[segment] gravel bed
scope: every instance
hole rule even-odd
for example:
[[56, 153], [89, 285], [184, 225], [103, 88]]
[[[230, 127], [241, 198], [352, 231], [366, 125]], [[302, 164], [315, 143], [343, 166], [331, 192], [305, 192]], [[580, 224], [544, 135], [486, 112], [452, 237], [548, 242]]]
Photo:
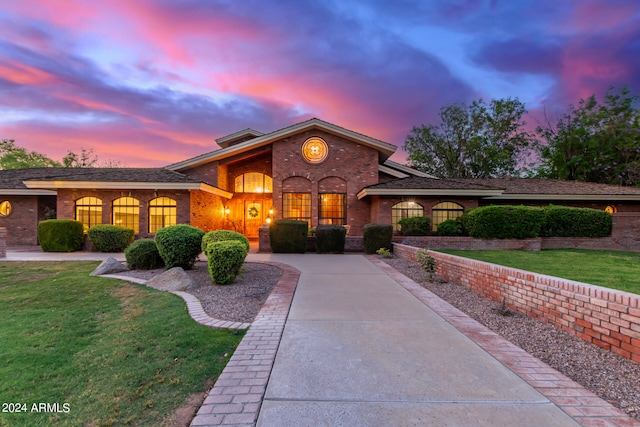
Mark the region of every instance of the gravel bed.
[[463, 286], [436, 278], [432, 279], [416, 264], [400, 258], [385, 258], [384, 261], [425, 288], [508, 340], [627, 413], [632, 418], [640, 418], [640, 364], [600, 348], [549, 324], [511, 311], [506, 315], [499, 314], [500, 304], [479, 296]]
[[[205, 312], [211, 317], [218, 319], [236, 322], [252, 322], [282, 274], [279, 268], [267, 264], [257, 263], [245, 263], [235, 283], [227, 285], [214, 285], [208, 271], [206, 262], [198, 261], [192, 270], [185, 270], [196, 283], [198, 287], [194, 289], [185, 291], [197, 297], [200, 301]], [[163, 269], [156, 269], [152, 270], [131, 270], [120, 274], [147, 280], [166, 271]]]

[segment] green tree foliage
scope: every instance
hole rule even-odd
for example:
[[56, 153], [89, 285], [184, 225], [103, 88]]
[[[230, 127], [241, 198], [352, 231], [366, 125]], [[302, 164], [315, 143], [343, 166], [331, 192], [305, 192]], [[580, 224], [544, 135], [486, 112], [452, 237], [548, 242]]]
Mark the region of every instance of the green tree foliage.
[[16, 169], [23, 168], [58, 167], [76, 167], [80, 168], [97, 167], [122, 167], [120, 162], [109, 160], [100, 164], [98, 158], [93, 149], [88, 149], [82, 148], [79, 154], [69, 150], [61, 162], [56, 161], [43, 154], [20, 147], [15, 144], [15, 140], [11, 139], [2, 139], [0, 142], [0, 170]]
[[441, 122], [437, 125], [425, 125], [414, 127], [405, 140], [404, 149], [409, 153], [408, 157], [412, 166], [438, 177], [461, 178], [484, 178], [519, 175], [520, 163], [533, 141], [532, 135], [523, 129], [525, 124], [522, 118], [526, 111], [524, 104], [516, 99], [504, 99], [492, 100], [487, 106], [482, 99], [473, 102], [469, 105], [453, 104], [441, 108], [440, 113]]
[[16, 145], [14, 139], [2, 139], [0, 143], [0, 170], [24, 168], [47, 167], [59, 167], [60, 164], [44, 155], [33, 151], [29, 151]]
[[632, 186], [640, 184], [640, 112], [636, 107], [638, 96], [632, 94], [627, 86], [619, 89], [611, 87], [604, 98], [604, 103], [600, 104], [594, 95], [586, 99], [581, 99], [577, 107], [570, 104], [568, 111], [556, 120], [546, 118], [546, 124], [538, 127], [537, 132], [547, 144], [541, 146], [541, 154], [542, 164], [538, 171], [539, 176], [562, 179]]

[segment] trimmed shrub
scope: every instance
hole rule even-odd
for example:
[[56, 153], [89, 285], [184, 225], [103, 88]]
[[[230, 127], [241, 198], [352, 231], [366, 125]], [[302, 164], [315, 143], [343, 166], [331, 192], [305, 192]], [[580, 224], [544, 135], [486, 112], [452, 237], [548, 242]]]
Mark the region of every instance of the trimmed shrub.
[[469, 212], [466, 224], [470, 235], [475, 238], [488, 239], [517, 239], [534, 238], [539, 236], [545, 220], [545, 215], [543, 209], [534, 207], [501, 205], [494, 205], [474, 209]]
[[83, 225], [80, 221], [60, 219], [43, 220], [38, 223], [37, 232], [37, 236], [41, 247], [44, 252], [66, 252], [79, 251], [82, 249], [84, 236]]
[[437, 229], [437, 234], [440, 236], [463, 236], [463, 228], [461, 222], [457, 220], [453, 219], [448, 219], [438, 224]]
[[576, 208], [570, 207], [550, 205], [543, 209], [545, 214], [545, 222], [542, 230], [541, 235], [547, 237], [588, 237], [592, 238], [609, 236], [611, 233], [613, 220], [611, 214], [600, 210], [585, 208]]
[[135, 233], [133, 229], [112, 225], [103, 224], [91, 227], [88, 231], [88, 238], [96, 249], [101, 252], [122, 252], [134, 239], [134, 235]]
[[363, 231], [364, 248], [366, 254], [374, 254], [381, 248], [392, 249], [393, 226], [390, 224], [373, 224], [365, 224]]
[[316, 229], [316, 253], [336, 253], [340, 254], [344, 253], [344, 250], [346, 238], [346, 228], [339, 225], [319, 225]]
[[269, 228], [269, 233], [271, 248], [273, 253], [306, 253], [308, 230], [308, 223], [304, 221], [283, 219], [285, 220], [280, 220], [274, 221]]
[[248, 253], [245, 246], [241, 241], [235, 240], [224, 240], [220, 241], [214, 241], [208, 244], [205, 251], [207, 257], [209, 273], [214, 283], [221, 285], [233, 283], [238, 275]]
[[398, 223], [401, 227], [400, 232], [402, 235], [409, 236], [424, 236], [430, 234], [431, 228], [431, 222], [430, 218], [422, 216], [404, 218], [398, 221]]
[[159, 229], [156, 233], [154, 240], [157, 246], [159, 253], [163, 260], [167, 269], [178, 267], [185, 269], [192, 269], [197, 259], [198, 255], [202, 252], [201, 247], [201, 241], [205, 233], [201, 229], [184, 224], [179, 224]]
[[247, 254], [250, 249], [250, 243], [247, 237], [240, 233], [234, 231], [226, 230], [215, 230], [217, 231], [212, 231], [205, 234], [202, 239], [201, 246], [202, 251], [206, 251], [207, 244], [217, 241], [222, 241], [233, 240], [241, 242], [246, 248]]
[[146, 270], [163, 267], [164, 266], [164, 262], [160, 255], [156, 244], [153, 239], [140, 239], [133, 242], [124, 250], [125, 258], [129, 268], [133, 270], [139, 269], [142, 270]]

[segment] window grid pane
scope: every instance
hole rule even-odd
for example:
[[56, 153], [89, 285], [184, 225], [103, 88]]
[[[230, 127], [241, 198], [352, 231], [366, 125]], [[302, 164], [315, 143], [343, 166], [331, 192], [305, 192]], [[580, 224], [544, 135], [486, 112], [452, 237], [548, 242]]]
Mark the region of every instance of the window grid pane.
[[272, 193], [272, 178], [265, 174], [255, 172], [251, 172], [240, 175], [235, 178], [234, 185], [236, 193]]
[[401, 228], [399, 224], [399, 221], [404, 218], [408, 218], [422, 216], [424, 215], [424, 210], [423, 206], [415, 202], [401, 202], [392, 206], [392, 222], [394, 231], [400, 231]]
[[309, 226], [311, 226], [311, 193], [283, 193], [283, 219], [294, 219], [308, 222]]
[[159, 197], [149, 202], [149, 233], [156, 233], [159, 229], [176, 224], [177, 213], [176, 202], [175, 200], [167, 197]]
[[464, 212], [464, 208], [460, 205], [456, 203], [452, 202], [442, 202], [432, 207], [432, 219], [433, 217], [432, 227], [433, 231], [437, 231], [437, 226], [442, 222], [449, 219], [455, 219], [461, 216]]
[[319, 195], [319, 224], [323, 224], [346, 225], [346, 193], [325, 193]]
[[101, 199], [94, 197], [82, 197], [84, 198], [77, 199], [75, 205], [75, 219], [83, 224], [83, 230], [86, 234], [91, 227], [102, 224], [102, 203]]
[[132, 197], [121, 197], [113, 201], [113, 225], [115, 225], [127, 228], [133, 229], [135, 233], [139, 233], [139, 201]]

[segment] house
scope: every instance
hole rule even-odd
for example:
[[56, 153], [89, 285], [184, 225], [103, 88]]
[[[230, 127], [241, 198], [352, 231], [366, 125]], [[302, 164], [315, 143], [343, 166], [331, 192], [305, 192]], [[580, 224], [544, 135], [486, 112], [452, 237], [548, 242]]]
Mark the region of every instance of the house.
[[640, 212], [640, 189], [587, 183], [532, 179], [440, 179], [390, 160], [397, 146], [315, 118], [269, 133], [246, 129], [216, 140], [220, 148], [161, 168], [43, 168], [0, 171], [0, 227], [7, 228], [7, 245], [37, 245], [37, 223], [55, 213], [58, 218], [78, 219], [88, 228], [97, 224], [114, 224], [133, 228], [138, 238], [153, 236], [158, 229], [171, 224], [186, 223], [205, 230], [226, 229], [235, 230], [254, 240], [263, 225], [280, 218], [305, 220], [313, 227], [322, 224], [348, 225], [350, 235], [361, 235], [364, 225], [374, 222], [397, 224], [402, 217], [423, 215], [432, 217], [434, 228], [445, 219], [457, 217], [469, 208], [498, 203], [542, 205], [553, 204], [607, 209], [613, 212]]

